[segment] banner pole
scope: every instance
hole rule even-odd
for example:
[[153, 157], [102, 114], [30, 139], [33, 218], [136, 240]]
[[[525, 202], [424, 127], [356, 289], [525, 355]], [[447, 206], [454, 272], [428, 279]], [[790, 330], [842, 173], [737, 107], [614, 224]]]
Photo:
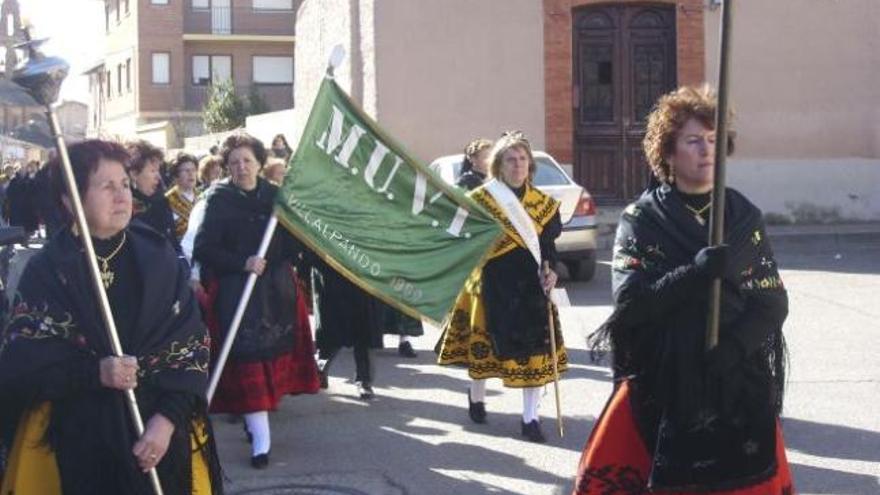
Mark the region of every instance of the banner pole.
[[[719, 76], [715, 130], [716, 134], [714, 182], [712, 194], [712, 205], [709, 230], [710, 232], [709, 245], [716, 246], [723, 243], [726, 178], [726, 159], [728, 148], [728, 106], [730, 50], [733, 8], [733, 0], [724, 0], [722, 7], [720, 33]], [[721, 292], [721, 278], [715, 278], [711, 281], [710, 290], [708, 320], [706, 329], [705, 348], [708, 352], [717, 345], [719, 338]]]
[[[243, 292], [224, 342], [220, 353], [216, 362], [211, 376], [207, 393], [207, 398], [208, 404], [210, 404], [218, 386], [221, 375], [229, 356], [233, 344], [256, 283], [258, 275], [254, 273], [250, 273], [247, 279]], [[269, 221], [265, 230], [256, 256], [264, 259], [278, 223], [277, 216], [273, 213]]]

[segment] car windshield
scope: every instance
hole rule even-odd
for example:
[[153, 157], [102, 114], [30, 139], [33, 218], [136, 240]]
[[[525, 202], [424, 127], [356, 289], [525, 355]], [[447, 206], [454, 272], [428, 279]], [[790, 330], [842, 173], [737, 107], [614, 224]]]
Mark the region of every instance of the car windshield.
[[535, 159], [537, 167], [534, 182], [535, 186], [549, 186], [568, 185], [569, 182], [563, 172], [551, 162], [545, 158], [539, 157]]

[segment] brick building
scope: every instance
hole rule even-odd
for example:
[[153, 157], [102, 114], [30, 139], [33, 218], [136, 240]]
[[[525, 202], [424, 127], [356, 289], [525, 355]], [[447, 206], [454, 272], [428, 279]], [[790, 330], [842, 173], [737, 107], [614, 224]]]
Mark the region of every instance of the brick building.
[[[641, 148], [645, 117], [658, 96], [680, 85], [714, 81], [717, 74], [719, 0], [305, 0], [297, 16], [295, 128], [301, 129], [333, 46], [341, 43], [349, 54], [336, 79], [378, 121], [424, 161], [459, 151], [474, 136], [496, 137], [503, 129], [523, 129], [535, 147], [550, 152], [605, 205], [623, 205], [643, 189], [647, 175]], [[729, 182], [749, 195], [767, 212], [798, 221], [880, 220], [880, 67], [880, 52], [872, 47], [880, 17], [880, 2], [869, 0], [838, 2], [776, 0], [769, 2], [738, 1], [734, 21], [731, 100], [736, 111], [737, 151], [729, 162]]]
[[272, 111], [291, 108], [293, 104], [294, 29], [296, 10], [301, 0], [105, 0], [105, 46], [103, 59], [88, 70], [91, 94], [88, 134], [92, 136], [145, 137], [164, 147], [177, 147], [185, 136], [202, 134], [202, 109], [212, 82], [231, 78], [240, 96], [246, 97], [253, 92], [257, 93]]

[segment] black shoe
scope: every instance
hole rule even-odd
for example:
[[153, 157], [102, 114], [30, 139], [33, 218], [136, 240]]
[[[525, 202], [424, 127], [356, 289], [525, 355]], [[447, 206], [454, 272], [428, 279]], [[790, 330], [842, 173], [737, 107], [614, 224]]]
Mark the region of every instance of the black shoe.
[[243, 429], [246, 436], [248, 442], [251, 443], [253, 442], [253, 436], [251, 432], [249, 431], [246, 423], [243, 423]]
[[486, 419], [487, 415], [485, 407], [485, 402], [472, 402], [470, 399], [470, 390], [468, 390], [468, 398], [469, 406], [468, 411], [470, 419], [475, 423], [480, 424], [486, 423]]
[[256, 469], [267, 469], [269, 462], [269, 452], [251, 457], [251, 466]]
[[529, 423], [521, 422], [521, 434], [526, 437], [529, 441], [537, 443], [545, 443], [546, 440], [540, 428], [540, 423], [536, 420], [534, 420]]
[[319, 385], [321, 389], [327, 389], [329, 386], [329, 375], [328, 377], [329, 372], [328, 368], [329, 362], [325, 362], [318, 365], [318, 369]]
[[359, 398], [363, 400], [370, 400], [374, 398], [375, 394], [369, 382], [358, 381], [357, 386], [359, 394]]
[[410, 342], [402, 342], [398, 347], [398, 353], [401, 357], [410, 358], [416, 358], [418, 355], [414, 350]]

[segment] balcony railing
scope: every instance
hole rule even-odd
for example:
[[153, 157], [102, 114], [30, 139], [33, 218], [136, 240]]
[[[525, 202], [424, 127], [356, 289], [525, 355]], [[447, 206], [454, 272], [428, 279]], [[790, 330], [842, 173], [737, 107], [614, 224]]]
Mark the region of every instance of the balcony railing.
[[[246, 101], [251, 92], [252, 88], [260, 95], [267, 105], [270, 111], [276, 111], [293, 108], [293, 84], [262, 84], [254, 83], [249, 85], [235, 85], [236, 95]], [[209, 86], [202, 86], [188, 85], [185, 89], [185, 107], [187, 111], [202, 111], [204, 106], [208, 99], [209, 90]]]
[[184, 34], [240, 35], [289, 36], [294, 36], [295, 28], [295, 10], [287, 11], [261, 11], [246, 7], [228, 6], [213, 6], [206, 8], [193, 8], [191, 0], [187, 0], [184, 11]]

